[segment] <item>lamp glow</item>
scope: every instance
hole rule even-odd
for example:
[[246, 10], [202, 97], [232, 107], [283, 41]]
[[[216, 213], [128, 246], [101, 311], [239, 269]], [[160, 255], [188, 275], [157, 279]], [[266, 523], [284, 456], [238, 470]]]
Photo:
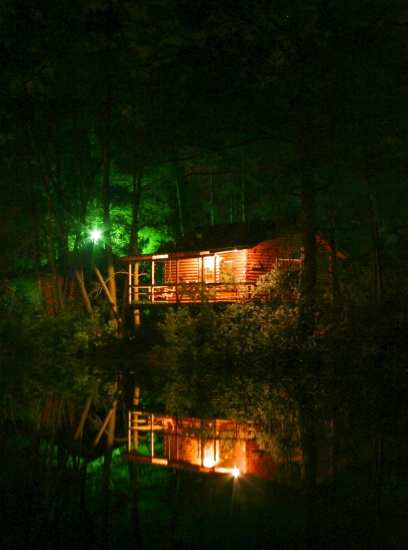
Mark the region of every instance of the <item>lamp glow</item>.
[[240, 473], [238, 468], [236, 467], [234, 467], [231, 472], [234, 478], [237, 478], [238, 477]]
[[212, 458], [204, 458], [204, 459], [203, 463], [204, 467], [208, 468], [212, 468], [214, 467], [216, 463], [214, 459]]
[[101, 231], [97, 229], [93, 229], [91, 232], [90, 236], [93, 242], [95, 243], [100, 239], [102, 235]]

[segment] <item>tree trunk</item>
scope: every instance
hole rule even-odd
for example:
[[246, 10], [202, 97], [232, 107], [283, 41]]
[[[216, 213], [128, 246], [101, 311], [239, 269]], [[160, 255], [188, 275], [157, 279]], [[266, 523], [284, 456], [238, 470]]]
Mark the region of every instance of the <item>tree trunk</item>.
[[141, 529], [140, 525], [139, 502], [138, 479], [138, 468], [137, 461], [133, 460], [128, 460], [129, 473], [131, 492], [131, 524], [132, 530], [131, 530], [133, 538], [135, 550], [141, 550], [142, 548]]
[[335, 224], [333, 195], [330, 181], [329, 198], [330, 203], [329, 205], [330, 233], [329, 237], [330, 247], [330, 268], [333, 308], [334, 312], [338, 312], [341, 305], [340, 288], [338, 274], [338, 265], [336, 235]]
[[305, 503], [305, 518], [304, 531], [306, 548], [312, 544], [314, 539], [316, 526], [315, 518], [316, 510], [317, 488], [317, 456], [316, 433], [316, 420], [315, 401], [312, 395], [307, 395], [307, 391], [300, 390], [299, 401], [299, 417], [301, 442], [303, 471], [303, 484]]
[[314, 179], [314, 151], [311, 146], [312, 136], [311, 127], [312, 123], [307, 113], [307, 91], [302, 91], [299, 106], [299, 133], [298, 150], [299, 172], [301, 188], [301, 213], [300, 217], [303, 252], [303, 263], [301, 272], [298, 329], [298, 342], [302, 364], [299, 365], [305, 386], [300, 388], [298, 396], [304, 475], [305, 517], [304, 533], [306, 545], [312, 545], [315, 532], [315, 524], [317, 485], [316, 407], [313, 387], [309, 387], [308, 378], [316, 374], [316, 367], [307, 347], [307, 341], [313, 335], [315, 322], [315, 307], [317, 252], [316, 191]]
[[[139, 254], [138, 237], [139, 216], [142, 187], [142, 181], [143, 171], [140, 167], [134, 174], [133, 181], [133, 191], [132, 214], [132, 223], [131, 236], [129, 248], [129, 255], [135, 255]], [[128, 303], [128, 284], [124, 284], [124, 291], [123, 300], [122, 319], [126, 320], [125, 310]], [[140, 325], [140, 309], [133, 309], [134, 325], [136, 327]], [[137, 280], [136, 284], [138, 284], [138, 279], [137, 266], [135, 266], [135, 277]]]
[[[103, 217], [104, 231], [105, 251], [107, 267], [107, 285], [112, 302], [117, 308], [117, 300], [114, 258], [112, 247], [111, 232], [110, 205], [110, 175], [111, 153], [111, 132], [112, 98], [111, 51], [111, 27], [109, 19], [112, 17], [112, 3], [110, 0], [106, 13], [106, 19], [105, 34], [106, 46], [102, 56], [101, 65], [101, 76], [103, 91], [103, 100], [101, 116], [102, 120], [102, 154], [103, 176]], [[114, 313], [114, 307], [111, 310], [111, 318], [114, 322], [117, 329], [118, 327], [118, 318]]]
[[372, 536], [372, 542], [373, 548], [377, 548], [379, 543], [378, 539], [380, 531], [379, 526], [381, 522], [381, 509], [380, 511], [383, 471], [383, 458], [384, 444], [381, 426], [382, 410], [382, 401], [379, 389], [374, 388], [373, 405], [373, 478], [372, 501], [373, 513]]
[[316, 237], [317, 233], [316, 214], [316, 194], [315, 185], [311, 168], [309, 165], [310, 160], [304, 157], [306, 151], [301, 151], [300, 158], [301, 170], [300, 168], [301, 186], [301, 231], [303, 250], [303, 262], [301, 274], [300, 289], [300, 307], [299, 318], [300, 338], [303, 340], [313, 333], [314, 326], [317, 258], [317, 248]]
[[242, 173], [240, 177], [241, 179], [241, 220], [244, 224], [246, 221], [246, 217], [245, 198], [245, 179], [243, 174]]
[[[49, 231], [50, 235], [49, 239], [50, 251], [50, 257], [55, 257], [53, 231], [52, 224], [52, 220], [54, 221], [56, 226], [59, 237], [65, 248], [65, 253], [68, 263], [71, 264], [71, 259], [66, 236], [63, 231], [60, 221], [56, 214], [49, 184], [47, 180], [43, 177], [42, 179], [43, 183], [43, 187], [47, 195], [49, 214]], [[82, 269], [80, 272], [75, 268], [75, 276], [82, 295], [87, 313], [91, 315], [93, 314], [92, 307], [87, 290], [86, 289]], [[58, 286], [58, 279], [56, 280], [57, 287], [54, 293], [56, 295], [57, 303], [60, 303], [62, 308], [63, 304]], [[54, 263], [50, 261], [53, 271], [56, 271], [54, 266], [55, 262]], [[82, 237], [77, 235], [77, 241], [81, 240]], [[85, 225], [85, 220], [84, 218], [81, 225]]]
[[92, 402], [92, 398], [88, 397], [85, 404], [84, 408], [79, 421], [78, 425], [74, 434], [74, 441], [76, 441], [81, 437], [83, 430], [84, 424], [91, 406]]
[[93, 313], [92, 305], [87, 291], [86, 289], [84, 280], [83, 275], [83, 271], [78, 271], [78, 269], [75, 269], [75, 277], [79, 287], [82, 297], [84, 301], [86, 312], [90, 315], [94, 314]]
[[134, 173], [133, 178], [133, 189], [132, 212], [132, 219], [131, 234], [129, 248], [129, 255], [135, 255], [139, 254], [138, 238], [139, 218], [140, 207], [142, 187], [143, 170], [140, 166], [139, 169]]
[[[131, 512], [132, 532], [136, 550], [142, 550], [141, 532], [140, 525], [139, 502], [138, 481], [138, 468], [137, 461], [132, 460], [128, 460], [130, 484], [132, 498], [131, 503]], [[140, 402], [140, 387], [134, 387], [134, 396], [133, 403], [134, 407], [138, 407]], [[134, 431], [133, 439], [134, 451], [138, 452], [138, 444], [137, 431]]]
[[27, 159], [26, 163], [27, 165], [27, 171], [26, 169], [29, 185], [29, 205], [31, 229], [33, 238], [34, 254], [34, 265], [35, 273], [38, 282], [39, 302], [41, 312], [43, 313], [45, 304], [44, 287], [40, 272], [41, 270], [41, 255], [39, 231], [37, 222], [36, 203], [34, 188], [32, 169], [30, 164]]
[[56, 265], [55, 259], [56, 257], [55, 253], [54, 238], [53, 222], [52, 207], [49, 201], [48, 210], [48, 234], [49, 256], [49, 261], [51, 268], [51, 290], [52, 304], [46, 304], [46, 306], [51, 306], [54, 314], [58, 313], [59, 311], [63, 309], [63, 304], [61, 295], [58, 283], [58, 279], [59, 275]]
[[382, 300], [383, 288], [383, 281], [382, 268], [381, 255], [379, 231], [378, 222], [375, 205], [373, 194], [371, 191], [370, 193], [369, 199], [370, 203], [370, 221], [373, 249], [373, 292], [375, 303], [379, 306]]
[[121, 390], [118, 390], [113, 397], [110, 408], [105, 419], [88, 451], [86, 458], [83, 464], [82, 468], [83, 470], [86, 464], [92, 456], [94, 450], [98, 444], [109, 422], [111, 414], [116, 410], [117, 402], [121, 394]]
[[[335, 548], [336, 540], [337, 505], [338, 479], [338, 469], [340, 457], [340, 435], [341, 431], [340, 422], [340, 412], [337, 403], [334, 403], [332, 410], [332, 420], [333, 424], [332, 433], [332, 458], [331, 462], [332, 470], [331, 499], [331, 530], [332, 548]], [[337, 397], [333, 398], [337, 400]]]
[[184, 229], [183, 220], [182, 207], [180, 194], [179, 183], [178, 179], [176, 176], [175, 180], [177, 199], [179, 218], [179, 223], [181, 235], [184, 235]]
[[93, 266], [94, 270], [99, 280], [111, 307], [112, 314], [116, 322], [117, 327], [120, 334], [122, 333], [123, 326], [121, 317], [120, 316], [115, 299], [111, 296], [111, 290], [105, 282], [97, 266], [94, 263]]
[[214, 225], [215, 216], [214, 213], [214, 187], [212, 171], [212, 167], [210, 167], [210, 173], [211, 171], [209, 184], [210, 190], [210, 225]]
[[110, 548], [109, 541], [109, 514], [110, 494], [109, 487], [112, 459], [112, 455], [114, 448], [114, 441], [116, 422], [117, 400], [114, 400], [111, 410], [109, 421], [107, 425], [107, 429], [105, 451], [102, 478], [102, 496], [101, 517], [102, 523], [101, 527], [102, 533], [102, 539], [106, 548]]

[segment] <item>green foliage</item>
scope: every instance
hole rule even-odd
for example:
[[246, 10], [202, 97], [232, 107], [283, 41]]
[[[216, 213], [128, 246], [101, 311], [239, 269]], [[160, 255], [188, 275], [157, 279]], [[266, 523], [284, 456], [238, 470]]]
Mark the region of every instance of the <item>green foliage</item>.
[[204, 417], [236, 418], [260, 422], [264, 427], [259, 437], [260, 443], [275, 455], [279, 455], [282, 444], [286, 453], [298, 443], [298, 384], [301, 379], [311, 393], [319, 392], [319, 384], [314, 381], [307, 380], [308, 374], [302, 366], [302, 357], [310, 353], [310, 348], [318, 346], [314, 340], [300, 349], [297, 326], [298, 311], [297, 302], [292, 298], [287, 300], [288, 286], [287, 273], [276, 269], [277, 272], [263, 278], [259, 285], [260, 291], [283, 297], [278, 303], [274, 302], [233, 304], [218, 312], [204, 307], [198, 315], [193, 316], [186, 310], [168, 314], [162, 328], [166, 344], [159, 352], [162, 365], [161, 380], [164, 385], [163, 398], [169, 410], [181, 414], [194, 414]]
[[35, 350], [32, 356], [32, 363], [30, 375], [30, 384], [26, 391], [34, 397], [41, 397], [45, 395], [58, 395], [73, 399], [90, 394], [95, 394], [100, 380], [100, 374], [90, 360], [91, 348], [102, 344], [102, 335], [95, 319], [81, 315], [59, 315], [55, 317], [46, 316], [33, 326], [30, 332], [29, 337]]
[[[260, 279], [259, 288], [272, 299], [263, 303], [245, 303], [231, 305], [220, 311], [204, 308], [196, 315], [186, 309], [169, 313], [161, 327], [166, 345], [158, 350], [161, 367], [159, 377], [163, 387], [162, 397], [169, 411], [187, 415], [255, 420], [265, 427], [256, 435], [261, 445], [275, 456], [290, 456], [299, 445], [300, 402], [313, 403], [313, 417], [321, 439], [321, 457], [327, 469], [328, 446], [333, 436], [333, 415], [335, 410], [336, 427], [344, 436], [343, 460], [355, 460], [354, 449], [362, 444], [360, 438], [370, 423], [374, 408], [381, 406], [394, 395], [401, 407], [401, 391], [396, 387], [407, 388], [407, 381], [401, 341], [395, 336], [406, 322], [406, 311], [403, 305], [397, 309], [390, 305], [380, 313], [370, 298], [366, 281], [355, 281], [354, 291], [343, 295], [343, 308], [335, 311], [330, 300], [321, 296], [316, 305], [313, 331], [305, 338], [299, 334], [299, 301], [296, 292], [298, 282], [282, 270], [277, 270]], [[406, 428], [393, 406], [387, 413], [382, 409], [381, 430], [390, 434], [390, 424], [398, 418], [399, 426]], [[356, 430], [343, 431], [352, 422]], [[288, 284], [293, 292], [288, 294]], [[360, 285], [364, 292], [357, 291]]]
[[97, 315], [91, 317], [84, 314], [63, 314], [38, 318], [22, 313], [17, 317], [12, 315], [1, 325], [0, 368], [0, 382], [2, 395], [6, 395], [13, 407], [12, 416], [24, 418], [35, 426], [40, 422], [40, 415], [45, 402], [54, 399], [82, 407], [87, 398], [91, 397], [95, 406], [104, 405], [107, 396], [111, 395], [116, 377], [116, 373], [107, 360], [106, 348], [111, 345], [113, 336], [109, 336], [109, 328], [105, 327]]

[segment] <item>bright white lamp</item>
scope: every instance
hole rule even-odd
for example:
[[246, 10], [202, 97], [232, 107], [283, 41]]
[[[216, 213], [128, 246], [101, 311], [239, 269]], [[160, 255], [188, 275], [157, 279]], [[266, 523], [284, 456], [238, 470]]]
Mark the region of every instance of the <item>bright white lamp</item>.
[[93, 229], [91, 232], [90, 236], [93, 242], [96, 243], [101, 237], [101, 231], [97, 229]]

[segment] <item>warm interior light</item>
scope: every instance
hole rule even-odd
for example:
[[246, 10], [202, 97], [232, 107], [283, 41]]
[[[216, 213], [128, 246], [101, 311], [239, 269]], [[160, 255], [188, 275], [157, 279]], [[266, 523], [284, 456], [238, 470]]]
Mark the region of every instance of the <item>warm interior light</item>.
[[213, 468], [216, 463], [214, 459], [212, 458], [204, 458], [204, 459], [203, 463], [204, 467], [209, 468]]
[[240, 473], [238, 468], [236, 467], [234, 467], [231, 472], [234, 478], [236, 478], [239, 476], [239, 472]]
[[90, 235], [93, 242], [97, 242], [101, 237], [101, 231], [97, 229], [93, 229]]

